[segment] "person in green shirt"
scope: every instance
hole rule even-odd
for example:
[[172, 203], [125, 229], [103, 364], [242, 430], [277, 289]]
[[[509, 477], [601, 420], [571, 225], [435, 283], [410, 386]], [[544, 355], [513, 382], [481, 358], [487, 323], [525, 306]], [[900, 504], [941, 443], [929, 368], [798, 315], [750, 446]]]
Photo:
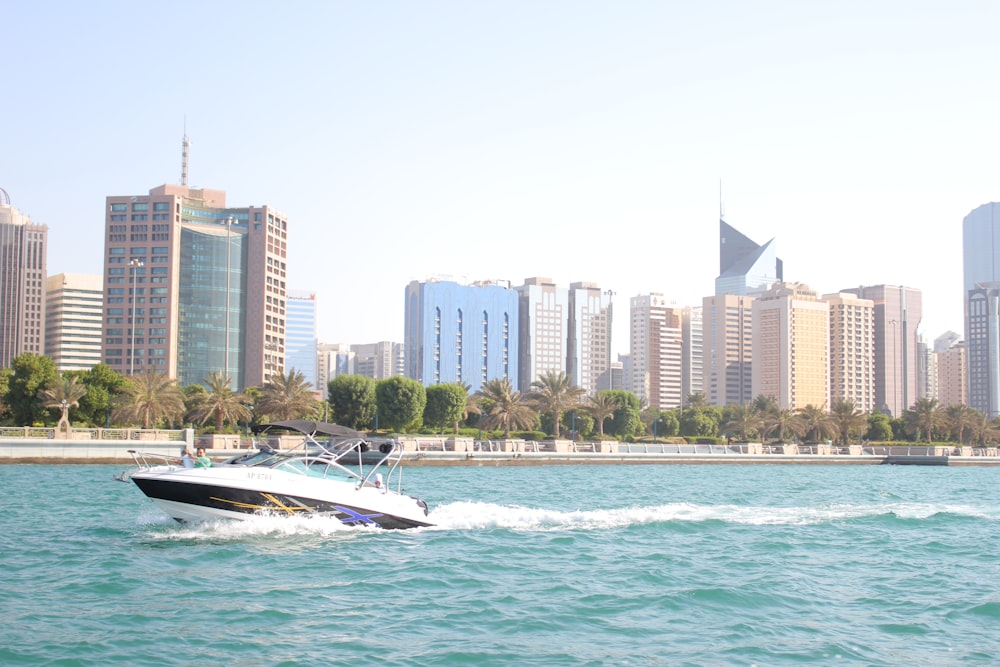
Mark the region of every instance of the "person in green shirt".
[[206, 468], [211, 467], [212, 463], [208, 456], [207, 458], [205, 447], [198, 447], [195, 462], [195, 467]]

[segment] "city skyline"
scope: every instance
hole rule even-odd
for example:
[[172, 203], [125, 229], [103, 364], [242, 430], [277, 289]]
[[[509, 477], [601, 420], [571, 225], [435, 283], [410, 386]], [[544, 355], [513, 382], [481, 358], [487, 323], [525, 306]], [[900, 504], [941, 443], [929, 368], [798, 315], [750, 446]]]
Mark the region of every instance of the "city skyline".
[[[11, 67], [6, 85], [23, 101], [0, 109], [0, 125], [9, 129], [0, 158], [0, 182], [18, 209], [49, 230], [48, 273], [101, 273], [104, 197], [180, 182], [184, 126], [191, 139], [191, 185], [226, 190], [233, 201], [276, 207], [296, 223], [289, 250], [289, 286], [316, 293], [319, 339], [328, 342], [402, 341], [404, 292], [408, 283], [438, 275], [522, 282], [533, 275], [550, 276], [559, 286], [586, 280], [613, 292], [621, 314], [632, 296], [655, 293], [694, 307], [714, 291], [719, 216], [760, 244], [774, 239], [786, 278], [824, 294], [859, 285], [903, 285], [923, 291], [925, 339], [963, 330], [961, 221], [973, 208], [997, 199], [1000, 169], [991, 158], [998, 132], [990, 112], [999, 93], [988, 85], [1000, 48], [988, 31], [1000, 9], [986, 2], [919, 8], [896, 2], [819, 8], [779, 2], [763, 7], [686, 7], [640, 4], [529, 5], [389, 4], [374, 6], [310, 3], [281, 9], [262, 4], [204, 6], [183, 3], [119, 13], [113, 3], [64, 8], [54, 20], [44, 5], [16, 5], [5, 15], [14, 52], [28, 54]], [[627, 318], [615, 317], [614, 353], [628, 353]], [[268, 49], [220, 37], [260, 34]], [[143, 25], [140, 49], [127, 38]]]

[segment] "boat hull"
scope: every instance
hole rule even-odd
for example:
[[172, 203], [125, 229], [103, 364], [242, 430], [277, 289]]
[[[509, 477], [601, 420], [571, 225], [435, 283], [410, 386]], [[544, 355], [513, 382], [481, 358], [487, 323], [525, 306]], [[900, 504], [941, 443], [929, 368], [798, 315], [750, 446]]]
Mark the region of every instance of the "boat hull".
[[325, 480], [321, 482], [284, 473], [270, 472], [262, 476], [251, 468], [234, 467], [228, 471], [221, 468], [155, 470], [132, 474], [131, 479], [143, 493], [177, 521], [198, 521], [222, 518], [247, 519], [257, 515], [293, 516], [298, 515], [320, 515], [335, 518], [348, 525], [370, 525], [388, 529], [397, 529], [430, 526], [426, 518], [426, 506], [418, 499], [394, 493], [385, 493], [373, 488], [357, 488], [353, 483]]

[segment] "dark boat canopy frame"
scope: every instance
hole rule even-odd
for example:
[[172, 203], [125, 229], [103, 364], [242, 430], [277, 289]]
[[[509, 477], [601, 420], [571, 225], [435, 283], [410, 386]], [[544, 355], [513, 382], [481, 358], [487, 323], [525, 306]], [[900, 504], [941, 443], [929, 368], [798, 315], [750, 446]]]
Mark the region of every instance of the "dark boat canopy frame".
[[309, 436], [324, 435], [339, 438], [363, 438], [362, 434], [355, 430], [339, 425], [329, 423], [306, 420], [288, 420], [252, 426], [253, 433], [258, 435], [271, 430], [289, 430], [296, 431]]

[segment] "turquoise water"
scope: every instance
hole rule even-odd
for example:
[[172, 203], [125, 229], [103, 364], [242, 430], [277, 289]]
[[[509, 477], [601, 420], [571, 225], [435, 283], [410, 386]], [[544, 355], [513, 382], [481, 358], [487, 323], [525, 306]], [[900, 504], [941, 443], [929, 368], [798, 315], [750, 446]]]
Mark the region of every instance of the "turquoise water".
[[0, 465], [5, 510], [0, 537], [4, 581], [0, 597], [0, 665], [797, 665], [961, 665], [998, 664], [1000, 607], [1000, 512], [995, 495], [1000, 469], [869, 466], [761, 466], [686, 465], [406, 468], [405, 490], [428, 500], [436, 528], [400, 531], [347, 528], [328, 520], [263, 518], [249, 522], [184, 526], [167, 519], [132, 485], [111, 480], [122, 466]]

